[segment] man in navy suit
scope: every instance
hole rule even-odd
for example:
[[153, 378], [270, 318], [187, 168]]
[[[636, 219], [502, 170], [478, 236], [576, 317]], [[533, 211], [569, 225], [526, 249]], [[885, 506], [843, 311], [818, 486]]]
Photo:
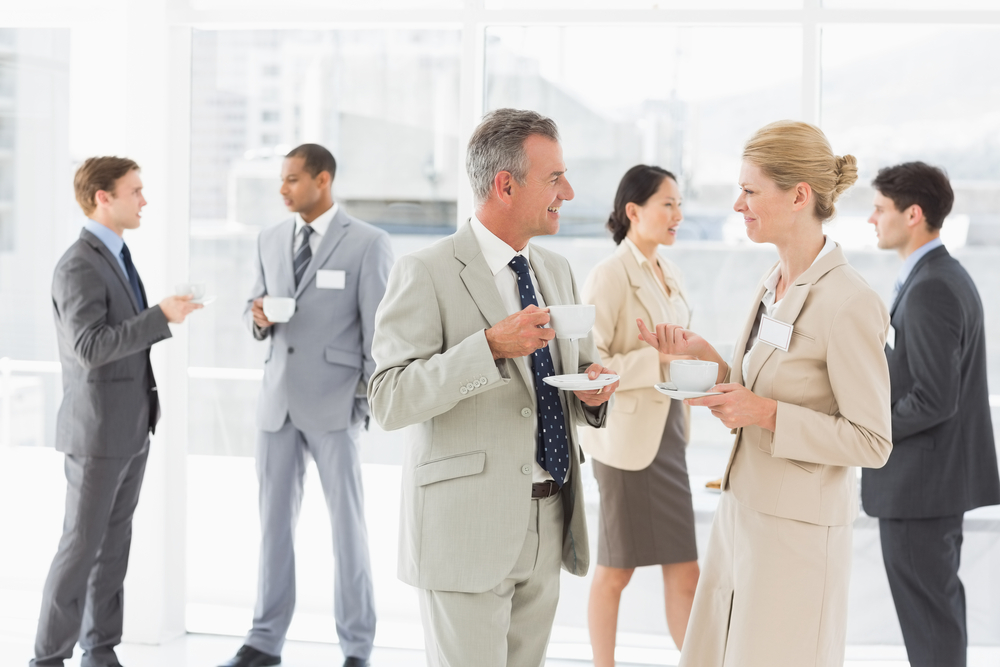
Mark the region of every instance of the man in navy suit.
[[862, 501], [867, 514], [878, 517], [883, 557], [911, 667], [965, 667], [967, 640], [964, 588], [958, 576], [964, 512], [982, 506], [1000, 503], [1000, 480], [989, 405], [983, 308], [974, 282], [942, 244], [939, 232], [955, 198], [944, 171], [921, 162], [911, 162], [880, 170], [875, 180], [875, 209], [869, 221], [876, 227], [879, 248], [896, 250], [904, 261], [895, 286], [886, 348], [891, 382], [893, 452], [883, 469], [863, 469]]

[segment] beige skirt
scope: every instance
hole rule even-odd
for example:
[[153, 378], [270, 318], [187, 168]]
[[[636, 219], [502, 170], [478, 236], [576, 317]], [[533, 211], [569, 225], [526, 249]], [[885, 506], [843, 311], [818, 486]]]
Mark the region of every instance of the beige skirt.
[[593, 461], [593, 470], [600, 489], [600, 509], [597, 563], [603, 566], [627, 569], [643, 566], [697, 561], [693, 507], [685, 454], [686, 411], [681, 401], [672, 401], [656, 457], [647, 468], [637, 471], [626, 471]]
[[764, 514], [741, 504], [728, 490], [720, 497], [681, 655], [679, 667], [843, 667], [845, 649], [848, 594], [852, 552], [852, 526], [822, 526]]

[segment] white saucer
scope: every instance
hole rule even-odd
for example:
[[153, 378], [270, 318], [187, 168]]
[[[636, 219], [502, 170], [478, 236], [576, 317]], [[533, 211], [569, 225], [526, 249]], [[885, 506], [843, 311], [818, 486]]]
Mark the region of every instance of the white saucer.
[[723, 394], [720, 392], [699, 392], [683, 391], [675, 389], [669, 389], [668, 386], [673, 387], [674, 385], [670, 383], [659, 383], [653, 386], [659, 392], [668, 396], [673, 399], [680, 400]]
[[570, 374], [546, 377], [542, 380], [547, 384], [561, 390], [571, 391], [592, 390], [601, 388], [610, 385], [619, 380], [619, 376], [612, 374], [601, 374], [594, 380], [588, 380], [588, 374]]
[[202, 305], [208, 305], [215, 301], [217, 297], [214, 295], [208, 295], [198, 299], [192, 299], [191, 303]]

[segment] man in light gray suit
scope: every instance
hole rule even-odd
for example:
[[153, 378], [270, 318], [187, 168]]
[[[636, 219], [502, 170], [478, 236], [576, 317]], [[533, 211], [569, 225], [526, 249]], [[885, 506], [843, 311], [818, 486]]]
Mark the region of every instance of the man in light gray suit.
[[547, 376], [585, 372], [592, 381], [605, 372], [592, 339], [555, 341], [546, 306], [580, 303], [578, 292], [567, 259], [528, 242], [534, 236], [557, 233], [560, 205], [573, 197], [554, 122], [534, 112], [503, 109], [488, 113], [469, 141], [467, 168], [476, 200], [476, 216], [446, 239], [400, 260], [392, 270], [385, 298], [377, 314], [373, 354], [378, 366], [367, 388], [375, 419], [388, 430], [417, 425], [404, 459], [398, 573], [403, 581], [419, 588], [428, 664], [443, 667], [524, 667], [542, 665], [558, 600], [560, 566], [581, 577], [590, 566], [576, 425], [603, 427], [607, 402], [618, 383], [563, 394], [542, 381]]
[[[257, 601], [252, 628], [240, 650], [224, 667], [259, 667], [277, 664], [294, 609], [295, 587], [293, 536], [301, 502], [307, 454], [316, 462], [330, 515], [334, 546], [336, 627], [346, 667], [366, 666], [374, 643], [375, 615], [357, 435], [369, 412], [364, 388], [375, 366], [370, 353], [376, 309], [383, 296], [393, 257], [388, 234], [345, 213], [333, 200], [331, 188], [337, 167], [333, 155], [321, 145], [305, 144], [290, 151], [283, 162], [281, 196], [295, 217], [264, 230], [259, 237], [255, 282], [245, 310], [245, 322], [257, 340], [270, 339], [257, 413], [257, 465], [262, 538]], [[273, 323], [265, 313], [264, 297], [295, 298], [295, 312], [288, 322]]]
[[145, 291], [123, 238], [124, 230], [139, 228], [144, 201], [138, 164], [127, 158], [99, 157], [86, 159], [74, 178], [75, 197], [88, 219], [80, 236], [57, 263], [51, 289], [62, 373], [63, 399], [57, 416], [56, 449], [64, 453], [67, 490], [63, 533], [44, 587], [32, 666], [62, 667], [78, 640], [84, 653], [80, 667], [119, 667], [114, 649], [121, 641], [123, 617], [123, 583], [127, 569], [133, 514], [137, 504], [152, 432], [159, 418], [159, 406], [149, 354], [150, 346], [172, 336], [167, 323], [180, 323], [200, 305], [189, 302], [191, 297], [171, 296], [148, 308]]

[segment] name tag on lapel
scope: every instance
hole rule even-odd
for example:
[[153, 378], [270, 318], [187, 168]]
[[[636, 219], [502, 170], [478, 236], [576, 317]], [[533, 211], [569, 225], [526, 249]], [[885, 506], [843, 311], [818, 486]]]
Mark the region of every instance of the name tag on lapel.
[[894, 327], [890, 325], [887, 332], [886, 341], [887, 346], [891, 349], [894, 349], [896, 333]]
[[760, 326], [758, 334], [758, 340], [783, 351], [788, 351], [793, 330], [793, 325], [781, 322], [762, 313]]
[[345, 289], [346, 281], [346, 272], [343, 270], [318, 270], [316, 274], [316, 287], [319, 289]]

